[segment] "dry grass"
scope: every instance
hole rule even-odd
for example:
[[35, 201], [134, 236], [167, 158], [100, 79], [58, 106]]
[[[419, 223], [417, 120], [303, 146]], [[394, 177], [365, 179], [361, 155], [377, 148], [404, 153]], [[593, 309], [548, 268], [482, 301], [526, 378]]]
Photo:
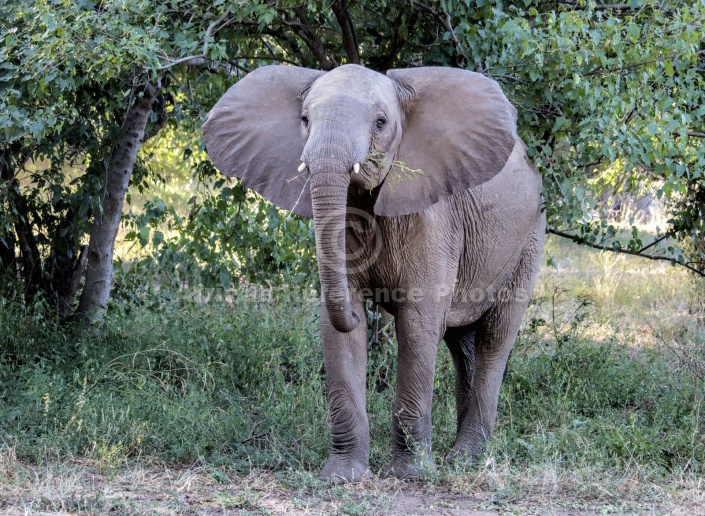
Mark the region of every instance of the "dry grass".
[[[100, 473], [96, 464], [88, 461], [56, 461], [45, 467], [36, 467], [17, 461], [9, 448], [4, 447], [0, 460], [0, 512], [7, 515], [24, 514], [234, 514], [499, 514], [572, 514], [705, 514], [705, 487], [700, 480], [685, 478], [671, 486], [643, 486], [636, 472], [621, 482], [620, 496], [624, 501], [585, 501], [576, 490], [584, 480], [582, 472], [575, 472], [569, 477], [557, 478], [557, 472], [549, 467], [536, 471], [526, 471], [519, 479], [506, 463], [497, 465], [491, 457], [474, 475], [450, 477], [444, 481], [417, 483], [386, 479], [371, 479], [360, 484], [332, 487], [319, 482], [309, 473], [280, 473], [257, 472], [244, 476], [197, 464], [184, 468], [171, 467], [153, 460], [124, 465], [111, 473]], [[525, 489], [521, 497], [505, 498], [497, 495], [518, 481], [524, 483]], [[632, 501], [630, 497], [646, 488], [652, 491], [654, 501]], [[603, 485], [584, 486], [586, 491], [605, 490], [605, 499], [614, 500], [614, 493], [606, 491]]]

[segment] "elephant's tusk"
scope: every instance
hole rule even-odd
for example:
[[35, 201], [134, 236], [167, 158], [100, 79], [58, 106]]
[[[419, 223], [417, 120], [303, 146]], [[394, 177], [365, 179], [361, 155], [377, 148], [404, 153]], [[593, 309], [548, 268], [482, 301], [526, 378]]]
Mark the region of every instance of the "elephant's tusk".
[[355, 163], [353, 167], [354, 173], [359, 173], [360, 169], [360, 165], [359, 163]]
[[303, 162], [299, 165], [298, 170], [298, 172], [303, 172], [306, 168], [307, 166], [305, 162]]

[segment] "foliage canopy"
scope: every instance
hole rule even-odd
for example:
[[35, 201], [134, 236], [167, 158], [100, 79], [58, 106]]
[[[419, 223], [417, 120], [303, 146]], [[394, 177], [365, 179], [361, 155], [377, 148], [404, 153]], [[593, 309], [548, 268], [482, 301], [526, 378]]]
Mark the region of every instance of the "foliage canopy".
[[[201, 150], [198, 127], [205, 113], [230, 84], [258, 65], [286, 63], [328, 70], [343, 63], [360, 63], [377, 70], [415, 66], [458, 66], [484, 73], [500, 82], [519, 110], [520, 132], [545, 180], [546, 208], [552, 230], [585, 243], [645, 255], [659, 255], [700, 269], [702, 262], [697, 246], [682, 254], [685, 244], [702, 242], [705, 152], [705, 0], [689, 2], [634, 0], [619, 5], [581, 0], [547, 1], [401, 1], [266, 2], [106, 0], [61, 1], [9, 1], [0, 4], [0, 261], [3, 278], [22, 277], [28, 302], [41, 293], [57, 305], [66, 288], [64, 278], [76, 269], [94, 217], [101, 209], [100, 195], [129, 110], [148, 85], [158, 88], [145, 132], [146, 140], [168, 126], [167, 136], [140, 153], [131, 184], [140, 191], [188, 166], [202, 186], [187, 204], [188, 214], [158, 200], [148, 202], [147, 210], [127, 210], [128, 239], [150, 246], [150, 256], [141, 264], [151, 270], [181, 271], [180, 282], [196, 271], [208, 283], [226, 286], [239, 277], [258, 282], [293, 281], [314, 276], [310, 226], [306, 221], [279, 212], [236, 184], [224, 184]], [[607, 217], [610, 196], [620, 193], [635, 195], [648, 191], [665, 201], [671, 218], [653, 237], [634, 228], [625, 239]], [[168, 170], [160, 166], [160, 146], [171, 146], [182, 141], [181, 160]]]

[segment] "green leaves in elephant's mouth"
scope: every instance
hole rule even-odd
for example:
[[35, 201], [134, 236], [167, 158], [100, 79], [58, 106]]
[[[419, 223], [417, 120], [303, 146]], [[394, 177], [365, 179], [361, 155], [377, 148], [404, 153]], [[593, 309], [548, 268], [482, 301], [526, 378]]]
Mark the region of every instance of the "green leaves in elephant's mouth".
[[420, 169], [416, 169], [412, 168], [402, 161], [398, 160], [391, 160], [385, 157], [384, 153], [371, 151], [368, 155], [366, 162], [370, 164], [378, 171], [389, 169], [386, 179], [391, 191], [403, 181], [410, 180], [426, 175], [424, 171]]

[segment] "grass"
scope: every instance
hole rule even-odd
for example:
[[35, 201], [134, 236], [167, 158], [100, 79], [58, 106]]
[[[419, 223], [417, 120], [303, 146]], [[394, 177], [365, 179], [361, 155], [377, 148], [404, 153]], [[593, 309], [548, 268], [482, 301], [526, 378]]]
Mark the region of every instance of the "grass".
[[[234, 295], [214, 295], [207, 304], [184, 298], [137, 303], [117, 300], [105, 322], [97, 329], [60, 328], [38, 311], [27, 310], [5, 295], [0, 312], [0, 512], [39, 511], [145, 513], [259, 513], [291, 511], [352, 514], [466, 509], [535, 513], [578, 509], [611, 512], [663, 512], [678, 508], [689, 513], [705, 504], [702, 481], [705, 471], [705, 439], [700, 412], [704, 395], [705, 339], [702, 285], [680, 270], [660, 264], [578, 248], [567, 242], [550, 238], [547, 250], [557, 265], [542, 272], [503, 386], [495, 435], [486, 452], [475, 465], [444, 466], [441, 459], [451, 445], [455, 430], [452, 364], [445, 346], [439, 347], [434, 408], [434, 457], [440, 472], [425, 482], [411, 483], [376, 479], [352, 486], [331, 487], [314, 478], [328, 451], [324, 379], [318, 342], [316, 305], [277, 298], [270, 302]], [[396, 347], [387, 332], [369, 353], [368, 406], [372, 436], [371, 468], [378, 472], [389, 458]]]

